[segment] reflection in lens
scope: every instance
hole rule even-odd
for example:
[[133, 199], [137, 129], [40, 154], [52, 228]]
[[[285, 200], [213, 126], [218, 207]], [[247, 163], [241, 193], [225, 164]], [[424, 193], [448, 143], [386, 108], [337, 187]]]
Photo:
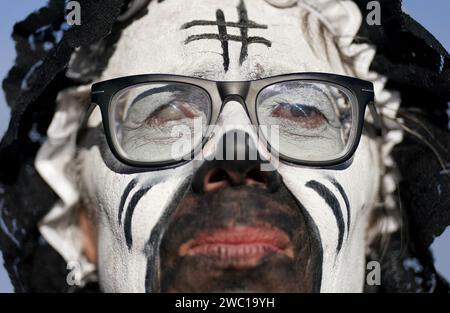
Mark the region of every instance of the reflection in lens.
[[189, 154], [196, 146], [200, 144], [210, 115], [210, 98], [204, 90], [195, 86], [179, 83], [150, 83], [131, 87], [119, 93], [113, 100], [113, 115], [115, 122], [114, 129], [115, 137], [120, 148], [127, 158], [134, 161], [147, 162], [160, 162], [180, 159]]
[[284, 156], [303, 161], [325, 161], [335, 159], [342, 155], [347, 148], [352, 126], [352, 107], [350, 98], [344, 90], [326, 83], [298, 81], [290, 81], [271, 85], [260, 92], [257, 99], [257, 113], [260, 125], [266, 125], [261, 130], [265, 137], [270, 142], [269, 126], [277, 126], [279, 134], [278, 147], [272, 147]]

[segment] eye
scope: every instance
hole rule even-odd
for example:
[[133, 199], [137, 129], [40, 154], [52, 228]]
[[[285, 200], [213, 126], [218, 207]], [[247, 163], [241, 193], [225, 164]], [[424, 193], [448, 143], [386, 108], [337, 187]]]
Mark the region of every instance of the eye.
[[286, 119], [299, 124], [305, 128], [315, 128], [319, 127], [328, 122], [327, 118], [316, 108], [308, 105], [300, 104], [295, 103], [293, 104], [283, 102], [277, 104], [273, 109], [270, 116], [274, 117]]
[[144, 121], [145, 124], [149, 126], [160, 126], [171, 121], [176, 121], [184, 119], [193, 119], [199, 116], [192, 107], [185, 103], [177, 101], [173, 101], [158, 108], [149, 115]]

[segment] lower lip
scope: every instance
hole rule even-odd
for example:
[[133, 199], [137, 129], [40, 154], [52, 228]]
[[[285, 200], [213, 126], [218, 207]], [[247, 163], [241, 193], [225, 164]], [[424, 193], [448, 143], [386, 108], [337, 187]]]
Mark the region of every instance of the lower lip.
[[285, 255], [289, 257], [293, 256], [289, 238], [285, 233], [272, 227], [234, 226], [236, 227], [225, 228], [210, 232], [202, 233], [195, 238], [180, 246], [179, 253], [180, 256], [203, 256], [212, 259], [218, 267], [226, 268], [245, 269], [257, 266], [263, 257], [270, 254], [276, 254]]

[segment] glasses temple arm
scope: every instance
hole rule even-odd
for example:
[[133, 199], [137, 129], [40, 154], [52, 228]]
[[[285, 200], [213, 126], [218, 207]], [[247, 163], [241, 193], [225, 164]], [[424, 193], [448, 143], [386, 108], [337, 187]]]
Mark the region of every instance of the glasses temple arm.
[[81, 137], [84, 135], [89, 118], [97, 105], [96, 103], [91, 103], [88, 108], [85, 114], [84, 115], [83, 119], [77, 132], [76, 139], [76, 144], [78, 144]]
[[382, 121], [380, 114], [377, 111], [374, 101], [371, 101], [368, 105], [371, 114], [374, 122], [373, 125], [375, 128], [377, 136], [382, 136], [383, 132]]

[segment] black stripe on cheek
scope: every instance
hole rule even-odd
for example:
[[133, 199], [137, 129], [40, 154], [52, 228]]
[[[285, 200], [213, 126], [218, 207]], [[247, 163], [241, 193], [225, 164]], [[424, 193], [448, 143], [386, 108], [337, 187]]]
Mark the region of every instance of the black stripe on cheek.
[[341, 195], [344, 200], [346, 206], [347, 214], [347, 237], [348, 237], [350, 230], [351, 217], [350, 206], [348, 198], [345, 191], [340, 183], [335, 180], [332, 180], [333, 185], [337, 188]]
[[322, 197], [332, 210], [336, 220], [339, 232], [337, 251], [339, 252], [342, 246], [343, 241], [343, 237], [345, 230], [345, 225], [342, 214], [341, 208], [339, 202], [333, 193], [324, 185], [316, 181], [309, 181], [305, 186], [312, 189], [318, 193]]
[[129, 183], [126, 187], [122, 195], [121, 200], [119, 205], [118, 218], [119, 225], [123, 224], [122, 223], [122, 215], [126, 200], [127, 199], [129, 194], [136, 185], [137, 183], [138, 182], [134, 179], [129, 182]]
[[128, 248], [130, 251], [132, 244], [132, 232], [131, 227], [133, 214], [136, 207], [139, 201], [151, 188], [152, 187], [146, 187], [148, 188], [141, 189], [136, 192], [131, 199], [129, 204], [127, 208], [126, 214], [124, 222], [124, 230], [126, 242]]

